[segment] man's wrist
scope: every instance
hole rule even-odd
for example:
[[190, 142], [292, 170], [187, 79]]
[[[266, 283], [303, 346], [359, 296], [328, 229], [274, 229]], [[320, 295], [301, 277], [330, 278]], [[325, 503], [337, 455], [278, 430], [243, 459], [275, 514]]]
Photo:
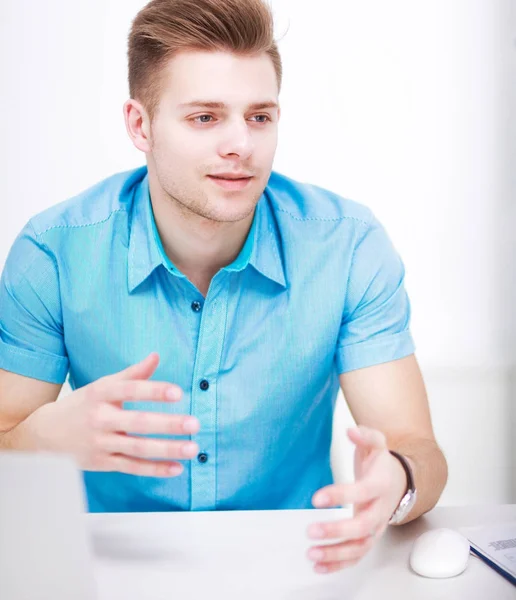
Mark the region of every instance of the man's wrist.
[[417, 494], [415, 485], [414, 468], [414, 462], [406, 456], [394, 451], [390, 450], [391, 455], [399, 466], [398, 473], [402, 472], [400, 476], [401, 483], [397, 490], [402, 489], [401, 495], [395, 497], [400, 499], [393, 511], [389, 524], [398, 524], [404, 521], [410, 513], [416, 502], [417, 498]]
[[397, 508], [402, 499], [407, 492], [409, 488], [409, 483], [408, 479], [407, 474], [400, 460], [391, 452], [391, 456], [393, 461], [396, 466], [396, 470], [397, 474], [395, 488], [399, 494], [396, 495], [398, 501], [395, 508]]

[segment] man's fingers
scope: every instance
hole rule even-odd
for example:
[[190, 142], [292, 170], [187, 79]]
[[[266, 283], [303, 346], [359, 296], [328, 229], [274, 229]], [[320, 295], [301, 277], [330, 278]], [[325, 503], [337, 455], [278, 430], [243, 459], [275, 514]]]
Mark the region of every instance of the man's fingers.
[[345, 561], [328, 563], [318, 564], [315, 566], [314, 570], [318, 573], [324, 574], [331, 573], [356, 565], [360, 559]]
[[167, 440], [147, 438], [136, 436], [129, 436], [117, 434], [111, 434], [103, 438], [101, 444], [102, 451], [111, 454], [119, 454], [131, 457], [162, 459], [172, 459], [181, 460], [190, 459], [196, 456], [199, 451], [199, 447], [196, 443], [189, 441]]
[[169, 414], [120, 409], [107, 404], [103, 414], [103, 420], [101, 429], [105, 431], [130, 433], [139, 434], [163, 434], [186, 435], [194, 434], [198, 432], [200, 428], [199, 420], [194, 417], [186, 415], [169, 415]]
[[106, 470], [141, 476], [158, 477], [171, 477], [180, 475], [184, 470], [182, 464], [175, 462], [153, 461], [142, 459], [116, 455], [109, 458], [106, 464]]
[[387, 443], [385, 435], [381, 431], [363, 426], [347, 429], [348, 436], [352, 442], [359, 446], [364, 446], [382, 449], [387, 448]]
[[312, 524], [308, 529], [308, 535], [314, 539], [340, 539], [344, 541], [361, 540], [368, 538], [376, 537], [377, 533], [385, 529], [383, 522], [382, 516], [379, 511], [379, 502], [371, 503], [371, 507], [354, 517], [332, 522]]
[[334, 484], [324, 487], [315, 494], [313, 498], [313, 505], [318, 508], [326, 507], [339, 506], [347, 504], [364, 503], [372, 500], [378, 497], [382, 492], [382, 487], [377, 482], [364, 479], [353, 483], [345, 484]]
[[371, 548], [373, 544], [373, 538], [365, 538], [344, 543], [314, 547], [309, 550], [307, 554], [308, 558], [318, 563], [326, 563], [348, 561], [353, 561], [361, 559]]
[[140, 380], [149, 379], [155, 371], [159, 363], [160, 358], [158, 352], [152, 352], [140, 362], [132, 365], [114, 374], [109, 376], [109, 378], [117, 380], [134, 380], [132, 379]]
[[105, 401], [118, 403], [134, 401], [148, 401], [171, 402], [176, 402], [180, 400], [182, 396], [182, 391], [180, 387], [174, 384], [163, 382], [130, 380], [132, 381], [119, 381], [103, 384], [102, 390], [98, 387], [95, 388], [95, 393], [99, 395]]

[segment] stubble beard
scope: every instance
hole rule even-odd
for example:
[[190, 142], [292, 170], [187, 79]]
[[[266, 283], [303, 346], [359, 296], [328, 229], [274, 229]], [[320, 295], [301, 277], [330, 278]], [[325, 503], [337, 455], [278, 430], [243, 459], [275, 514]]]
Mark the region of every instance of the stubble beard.
[[[161, 186], [170, 202], [176, 206], [185, 219], [191, 219], [193, 215], [215, 223], [221, 223], [238, 222], [247, 218], [252, 214], [263, 192], [264, 191], [249, 192], [250, 196], [233, 201], [242, 205], [242, 211], [230, 214], [221, 214], [222, 211], [218, 210], [216, 204], [216, 198], [211, 200], [208, 194], [204, 191], [200, 189], [198, 194], [192, 200], [192, 194], [167, 184], [167, 182], [163, 182]], [[253, 201], [248, 201], [249, 197]]]

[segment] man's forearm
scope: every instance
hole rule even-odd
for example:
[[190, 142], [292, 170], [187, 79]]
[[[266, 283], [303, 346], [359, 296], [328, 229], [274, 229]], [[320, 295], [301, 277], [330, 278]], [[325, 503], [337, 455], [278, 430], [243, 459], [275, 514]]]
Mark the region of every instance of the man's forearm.
[[25, 421], [22, 421], [15, 426], [5, 430], [0, 430], [0, 451], [5, 450], [37, 450], [36, 446], [27, 431]]
[[13, 430], [8, 430], [6, 431], [0, 431], [0, 450], [10, 450], [17, 449], [13, 442]]
[[438, 501], [446, 484], [448, 476], [448, 469], [446, 460], [442, 452], [436, 443], [430, 440], [422, 439], [410, 439], [397, 442], [389, 445], [389, 449], [394, 450], [407, 458], [412, 468], [417, 492], [417, 500], [412, 510], [400, 524], [409, 522], [434, 508]]

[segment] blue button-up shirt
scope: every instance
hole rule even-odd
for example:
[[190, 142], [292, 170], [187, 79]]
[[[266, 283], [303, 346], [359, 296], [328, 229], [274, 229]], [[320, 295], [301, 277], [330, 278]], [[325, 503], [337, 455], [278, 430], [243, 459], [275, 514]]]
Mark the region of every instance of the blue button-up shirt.
[[386, 234], [369, 209], [316, 186], [302, 184], [273, 171], [257, 206], [251, 230], [237, 259], [214, 275], [206, 299], [170, 261], [164, 252], [154, 220], [146, 167], [112, 176], [84, 192], [33, 217], [16, 238], [8, 256], [0, 284], [0, 368], [47, 382], [63, 383], [68, 375], [73, 390], [132, 365], [157, 350], [161, 361], [152, 379], [177, 383], [185, 392], [180, 403], [126, 402], [127, 409], [195, 415], [200, 422], [200, 432], [190, 437], [200, 446], [200, 456], [184, 463], [185, 471], [176, 478], [149, 478], [113, 472], [84, 472], [89, 511], [136, 511], [310, 508], [313, 492], [332, 482], [330, 455], [333, 411], [341, 373], [408, 356], [415, 351], [409, 330], [410, 307], [404, 287], [404, 267]]

